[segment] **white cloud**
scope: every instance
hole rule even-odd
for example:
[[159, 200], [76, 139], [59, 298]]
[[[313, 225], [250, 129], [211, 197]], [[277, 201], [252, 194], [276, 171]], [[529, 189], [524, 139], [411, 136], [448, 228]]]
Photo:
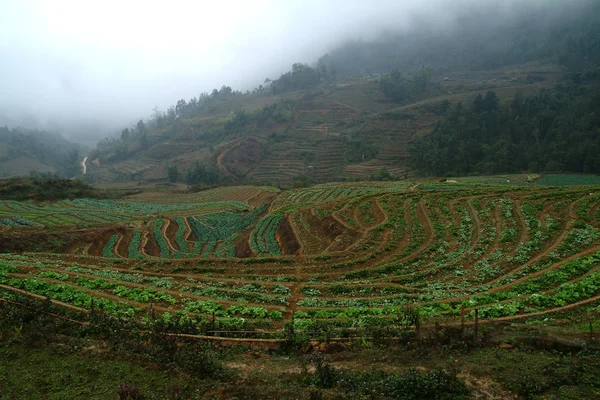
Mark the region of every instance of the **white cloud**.
[[[35, 115], [42, 124], [57, 117], [95, 119], [119, 125], [150, 114], [155, 104], [164, 109], [180, 98], [189, 98], [224, 84], [243, 90], [257, 86], [267, 77], [272, 78], [287, 70], [293, 62], [313, 61], [344, 39], [373, 37], [381, 32], [406, 28], [415, 15], [425, 16], [435, 26], [447, 27], [452, 24], [453, 14], [462, 8], [481, 3], [473, 0], [255, 0], [174, 1], [107, 0], [0, 0], [0, 106], [5, 120], [18, 121], [21, 114]], [[493, 2], [507, 5], [508, 1]]]

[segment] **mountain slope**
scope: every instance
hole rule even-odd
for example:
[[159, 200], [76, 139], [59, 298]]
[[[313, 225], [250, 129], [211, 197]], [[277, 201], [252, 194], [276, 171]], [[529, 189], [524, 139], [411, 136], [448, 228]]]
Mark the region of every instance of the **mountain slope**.
[[[378, 88], [378, 79], [368, 77], [322, 84], [317, 87], [276, 95], [228, 95], [209, 110], [189, 118], [181, 117], [162, 127], [146, 124], [143, 134], [132, 130], [129, 138], [93, 152], [88, 175], [94, 181], [129, 180], [167, 180], [167, 165], [177, 166], [178, 180], [185, 180], [185, 171], [198, 164], [216, 170], [222, 182], [245, 182], [289, 186], [295, 181], [325, 182], [334, 180], [363, 179], [378, 175], [383, 167], [395, 178], [407, 178], [411, 173], [408, 163], [408, 143], [415, 137], [430, 132], [442, 115], [445, 101], [452, 103], [473, 99], [481, 90], [494, 89], [503, 100], [511, 100], [517, 92], [532, 93], [554, 85], [563, 75], [562, 66], [550, 63], [535, 63], [496, 70], [434, 76], [427, 92], [413, 103], [404, 105], [389, 101]], [[288, 113], [282, 117], [271, 111], [276, 108], [285, 108]], [[527, 81], [531, 74], [544, 77], [533, 83]], [[117, 156], [119, 146], [127, 146], [123, 156]], [[143, 148], [141, 140], [148, 140], [147, 148]]]
[[[361, 179], [409, 178], [414, 172], [415, 161], [409, 152], [409, 144], [433, 131], [453, 103], [471, 104], [478, 95], [493, 91], [502, 105], [512, 102], [517, 94], [526, 97], [560, 84], [573, 85], [575, 75], [589, 68], [600, 55], [600, 6], [594, 2], [582, 1], [567, 10], [547, 7], [541, 15], [536, 7], [524, 7], [521, 14], [507, 22], [491, 23], [489, 15], [466, 14], [460, 20], [465, 24], [441, 36], [442, 31], [416, 31], [370, 43], [346, 45], [322, 58], [315, 67], [297, 63], [292, 66], [292, 70], [250, 92], [240, 93], [226, 86], [187, 101], [180, 100], [165, 113], [156, 112], [152, 119], [124, 130], [121, 138], [102, 142], [90, 157], [92, 161], [87, 177], [91, 181], [166, 180], [205, 184], [250, 183], [287, 187], [298, 184]], [[428, 63], [432, 68], [414, 69]]]
[[33, 131], [18, 129], [9, 129], [5, 127], [0, 127], [0, 177], [24, 176], [31, 173], [48, 174], [58, 174], [71, 177], [80, 174], [79, 159], [79, 145], [72, 143], [58, 134], [40, 131]]

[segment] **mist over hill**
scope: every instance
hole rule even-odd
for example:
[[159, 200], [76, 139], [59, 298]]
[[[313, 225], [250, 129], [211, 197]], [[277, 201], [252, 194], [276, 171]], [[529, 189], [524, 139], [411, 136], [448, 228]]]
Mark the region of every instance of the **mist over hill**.
[[57, 175], [71, 177], [81, 174], [80, 157], [85, 148], [66, 139], [60, 134], [55, 132], [21, 129], [10, 129], [6, 127], [0, 127], [0, 178], [6, 177], [30, 175]]
[[[455, 14], [456, 19], [435, 29], [416, 28], [400, 33], [389, 33], [370, 40], [349, 42], [319, 58], [316, 63], [294, 63], [289, 71], [265, 81], [251, 91], [242, 92], [226, 85], [177, 102], [165, 111], [156, 110], [151, 118], [123, 129], [119, 138], [105, 138], [91, 154], [101, 168], [92, 167], [89, 179], [101, 181], [122, 180], [168, 180], [193, 184], [259, 183], [285, 187], [337, 180], [374, 179], [405, 179], [415, 174], [498, 173], [540, 171], [597, 172], [598, 167], [590, 156], [597, 149], [594, 88], [597, 84], [597, 60], [600, 53], [598, 22], [598, 4], [555, 2], [553, 7], [534, 2], [518, 8], [502, 8], [493, 20], [489, 8], [478, 7]], [[426, 143], [436, 126], [457, 127], [456, 118], [472, 118], [467, 139], [448, 132], [443, 144]], [[484, 97], [494, 99], [492, 108], [481, 106]], [[473, 160], [466, 164], [456, 159], [447, 159], [447, 154]], [[509, 158], [522, 153], [517, 164]], [[463, 141], [469, 141], [469, 151], [463, 150]], [[577, 138], [566, 155], [571, 138]], [[490, 117], [499, 131], [490, 128]], [[466, 115], [475, 109], [477, 117]], [[511, 109], [528, 114], [516, 114]]]
[[[415, 66], [436, 61], [426, 53], [445, 60], [447, 53], [438, 51], [450, 43], [453, 47], [467, 37], [459, 51], [472, 55], [464, 63], [474, 59], [490, 35], [510, 44], [516, 34], [508, 28], [520, 18], [533, 27], [529, 30], [542, 29], [559, 19], [568, 23], [569, 15], [574, 15], [590, 1], [493, 1], [489, 2], [432, 0], [416, 2], [386, 0], [370, 4], [358, 1], [308, 1], [303, 3], [264, 1], [252, 6], [243, 2], [203, 5], [182, 1], [163, 7], [134, 1], [123, 4], [114, 2], [81, 4], [65, 0], [59, 8], [37, 0], [3, 4], [0, 16], [0, 46], [3, 56], [3, 73], [0, 79], [0, 125], [43, 130], [61, 130], [67, 137], [82, 141], [97, 140], [121, 130], [123, 126], [149, 117], [155, 105], [164, 110], [178, 98], [186, 99], [225, 85], [244, 92], [280, 75], [296, 62], [315, 63], [328, 52], [337, 71], [344, 75], [368, 72], [385, 72], [394, 67], [405, 67], [409, 58]], [[392, 58], [382, 65], [381, 56], [389, 53]], [[405, 60], [397, 60], [398, 54], [406, 54]], [[105, 29], [104, 21], [108, 22], [112, 29]], [[415, 50], [424, 56], [415, 58]], [[353, 44], [338, 48], [347, 41]]]
[[[410, 143], [432, 131], [444, 118], [449, 103], [471, 104], [477, 95], [493, 90], [502, 105], [512, 101], [516, 95], [533, 95], [558, 84], [587, 84], [585, 105], [593, 108], [591, 72], [600, 53], [597, 2], [588, 1], [473, 2], [467, 1], [386, 2], [369, 5], [358, 2], [313, 2], [285, 5], [267, 2], [252, 10], [241, 4], [226, 11], [221, 4], [202, 9], [202, 16], [228, 15], [228, 24], [205, 20], [198, 26], [190, 15], [201, 10], [189, 3], [178, 3], [163, 12], [149, 6], [143, 13], [134, 2], [121, 7], [119, 15], [109, 15], [110, 4], [105, 8], [94, 4], [90, 9], [116, 23], [115, 30], [99, 38], [99, 28], [78, 4], [69, 4], [69, 15], [82, 17], [69, 22], [42, 4], [17, 26], [7, 18], [23, 17], [24, 9], [18, 5], [8, 5], [2, 30], [15, 33], [18, 40], [0, 42], [6, 53], [5, 74], [0, 83], [6, 95], [1, 100], [0, 123], [30, 129], [61, 131], [66, 138], [97, 146], [90, 156], [89, 181], [134, 180], [166, 180], [207, 183], [250, 182], [286, 185], [332, 180], [405, 178], [415, 173], [434, 173], [417, 162]], [[574, 167], [561, 156], [562, 161], [549, 165], [559, 170], [590, 169]], [[164, 22], [177, 13], [179, 31]], [[249, 28], [248, 21], [271, 21], [265, 26]], [[150, 26], [154, 23], [165, 27], [160, 37]], [[467, 172], [491, 172], [495, 168], [471, 169]], [[574, 74], [585, 74], [585, 82], [573, 80]], [[593, 133], [593, 124], [579, 128]], [[32, 46], [22, 46], [23, 40], [33, 40]], [[548, 161], [535, 168], [547, 168]]]

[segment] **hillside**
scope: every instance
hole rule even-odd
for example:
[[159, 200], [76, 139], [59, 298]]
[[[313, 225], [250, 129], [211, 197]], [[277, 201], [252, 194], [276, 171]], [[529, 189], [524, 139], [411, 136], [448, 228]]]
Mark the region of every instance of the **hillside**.
[[[186, 101], [182, 99], [165, 112], [156, 111], [152, 119], [124, 129], [120, 138], [105, 140], [91, 153], [87, 180], [92, 182], [169, 180], [175, 182], [214, 184], [257, 184], [288, 187], [333, 181], [407, 179], [416, 174], [439, 174], [440, 168], [432, 168], [410, 150], [410, 144], [430, 134], [438, 124], [452, 126], [457, 115], [447, 111], [470, 106], [478, 96], [493, 91], [503, 109], [509, 109], [515, 101], [535, 103], [542, 99], [562, 96], [559, 91], [535, 97], [540, 91], [561, 85], [571, 94], [556, 105], [549, 101], [547, 108], [557, 115], [575, 113], [566, 109], [572, 104], [589, 105], [590, 110], [571, 119], [587, 120], [593, 111], [593, 87], [582, 77], [594, 68], [600, 55], [599, 26], [600, 7], [592, 2], [581, 2], [558, 15], [556, 11], [542, 13], [533, 5], [523, 6], [520, 15], [500, 24], [474, 10], [465, 12], [456, 28], [445, 32], [412, 30], [399, 36], [385, 36], [377, 41], [346, 44], [322, 57], [315, 66], [298, 63], [277, 79], [267, 81], [251, 92], [242, 93], [225, 86]], [[484, 159], [474, 167], [457, 168], [453, 165], [441, 174], [556, 171], [561, 172], [598, 172], [595, 167], [576, 167], [569, 159], [576, 157], [553, 153], [559, 162], [529, 160], [506, 169], [488, 167], [492, 161]], [[564, 125], [557, 124], [551, 131], [560, 131], [545, 142], [544, 150], [560, 148], [573, 132]], [[536, 136], [537, 129], [534, 121], [520, 127], [522, 134]], [[595, 131], [594, 123], [577, 127], [588, 135]]]
[[[167, 165], [177, 166], [178, 180], [184, 181], [186, 171], [198, 163], [218, 174], [221, 182], [241, 182], [290, 187], [296, 181], [325, 182], [339, 180], [367, 179], [377, 177], [383, 167], [395, 178], [404, 179], [412, 175], [408, 162], [408, 143], [415, 137], [429, 133], [441, 118], [443, 102], [471, 101], [480, 91], [495, 90], [503, 101], [510, 100], [518, 93], [530, 94], [553, 86], [562, 78], [564, 69], [556, 63], [536, 62], [489, 71], [457, 72], [433, 77], [427, 92], [411, 103], [399, 104], [391, 101], [379, 90], [378, 79], [368, 77], [337, 81], [281, 94], [217, 95], [209, 109], [189, 117], [183, 116], [161, 128], [147, 122], [144, 127], [147, 143], [143, 149], [140, 132], [131, 133], [127, 141], [122, 140], [95, 151], [88, 162], [88, 179], [94, 183], [121, 180], [167, 180]], [[533, 82], [528, 78], [533, 74], [544, 78]]]
[[0, 178], [20, 176], [25, 176], [31, 173], [44, 174], [57, 174], [70, 177], [80, 174], [81, 168], [79, 164], [80, 146], [69, 141], [58, 134], [49, 132], [18, 129], [10, 129], [6, 127], [0, 127]]
[[[360, 378], [362, 372], [380, 368], [388, 373], [410, 374], [415, 394], [432, 385], [414, 380], [419, 376], [448, 383], [446, 376], [428, 368], [447, 368], [447, 360], [452, 360], [454, 389], [460, 392], [502, 393], [503, 398], [550, 394], [569, 399], [598, 399], [598, 325], [600, 309], [600, 177], [576, 175], [463, 177], [452, 181], [332, 183], [282, 192], [270, 187], [222, 187], [191, 194], [162, 191], [136, 193], [119, 200], [72, 199], [56, 202], [0, 201], [0, 309], [5, 313], [0, 328], [7, 347], [29, 349], [33, 340], [39, 353], [54, 343], [62, 349], [74, 346], [78, 358], [96, 355], [112, 370], [119, 359], [137, 360], [136, 369], [149, 363], [151, 371], [181, 372], [196, 386], [210, 378], [243, 385], [256, 380], [237, 377], [261, 367], [262, 391], [285, 389], [280, 381], [290, 382], [296, 389], [313, 388], [321, 374], [330, 378], [317, 386], [334, 397], [359, 390], [345, 383], [361, 379], [375, 386], [383, 399], [403, 398], [405, 383], [392, 390], [371, 375]], [[69, 373], [86, 376], [84, 386], [97, 374], [87, 367]], [[113, 394], [120, 376], [98, 385]], [[314, 398], [307, 395], [258, 395], [254, 398]], [[575, 365], [582, 369], [576, 378], [568, 378], [562, 371]], [[335, 368], [325, 359], [307, 359], [306, 352], [320, 358], [325, 352], [336, 360]], [[11, 391], [20, 374], [5, 371]], [[3, 352], [1, 365], [12, 365], [14, 356]], [[146, 381], [139, 376], [130, 378], [137, 386]], [[165, 398], [163, 386], [153, 398]], [[317, 366], [305, 372], [307, 360]], [[58, 383], [53, 391], [63, 391], [65, 385]], [[517, 362], [523, 374], [513, 374]], [[227, 379], [214, 371], [229, 371]], [[472, 373], [487, 383], [472, 381]], [[390, 362], [390, 354], [397, 354], [398, 361]], [[421, 369], [411, 376], [408, 367]], [[440, 394], [438, 383], [431, 393]]]
[[90, 198], [95, 198], [104, 197], [104, 193], [79, 180], [71, 179], [28, 177], [30, 178], [13, 178], [0, 180], [0, 199], [5, 200], [59, 200], [79, 198], [83, 197]]
[[[273, 4], [169, 4], [73, 5], [65, 19], [52, 7], [9, 9], [10, 38], [27, 33], [23, 54], [43, 49], [45, 57], [14, 57], [28, 82], [17, 79], [8, 100], [38, 108], [39, 122], [59, 126], [51, 115], [53, 106], [66, 109], [66, 119], [86, 121], [93, 114], [103, 115], [107, 126], [134, 121], [87, 150], [51, 132], [0, 127], [0, 398], [22, 399], [225, 400], [239, 399], [352, 400], [600, 399], [600, 0], [473, 0], [309, 2], [295, 0]], [[129, 117], [172, 93], [194, 96], [193, 86], [226, 80], [243, 86], [265, 72], [280, 74], [245, 92], [223, 85], [141, 119]], [[290, 58], [313, 57], [313, 64], [297, 62], [281, 73]], [[82, 124], [80, 137], [97, 137]], [[53, 36], [47, 26], [57, 27], [61, 36]], [[41, 18], [52, 23], [36, 29]]]
[[[538, 177], [512, 176], [444, 182], [378, 182], [329, 184], [281, 192], [269, 187], [225, 187], [194, 194], [142, 193], [118, 201], [82, 199], [38, 203], [11, 201], [0, 202], [0, 236], [4, 252], [27, 252], [1, 255], [0, 282], [4, 289], [19, 288], [79, 306], [77, 297], [64, 296], [52, 287], [67, 284], [71, 290], [89, 289], [110, 313], [144, 314], [144, 303], [153, 301], [156, 312], [194, 312], [200, 318], [213, 308], [225, 330], [254, 330], [266, 337], [279, 337], [284, 322], [292, 322], [298, 330], [309, 330], [322, 323], [340, 335], [357, 317], [365, 327], [379, 324], [401, 328], [395, 317], [409, 305], [418, 306], [424, 324], [455, 323], [462, 308], [471, 324], [477, 307], [484, 322], [536, 320], [539, 316], [552, 316], [567, 312], [579, 322], [569, 322], [573, 331], [598, 309], [600, 199], [597, 186], [545, 186], [544, 179], [571, 184], [564, 176], [549, 176], [533, 184]], [[143, 285], [160, 288], [160, 293]]]

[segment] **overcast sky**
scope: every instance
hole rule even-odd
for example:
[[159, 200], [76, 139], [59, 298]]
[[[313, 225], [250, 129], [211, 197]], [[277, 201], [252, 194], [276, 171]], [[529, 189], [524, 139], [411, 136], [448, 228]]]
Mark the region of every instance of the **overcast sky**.
[[[101, 121], [109, 127], [118, 127], [150, 115], [154, 106], [165, 109], [181, 98], [187, 99], [225, 84], [240, 90], [253, 89], [267, 77], [275, 78], [296, 62], [312, 62], [335, 46], [350, 38], [372, 38], [384, 31], [394, 31], [407, 28], [415, 18], [424, 15], [437, 26], [451, 26], [456, 9], [487, 1], [452, 0], [237, 0], [154, 1], [102, 0], [0, 0], [0, 124], [28, 124], [22, 121], [35, 121], [39, 127], [62, 128], [64, 121]], [[492, 1], [505, 7], [508, 1]]]

